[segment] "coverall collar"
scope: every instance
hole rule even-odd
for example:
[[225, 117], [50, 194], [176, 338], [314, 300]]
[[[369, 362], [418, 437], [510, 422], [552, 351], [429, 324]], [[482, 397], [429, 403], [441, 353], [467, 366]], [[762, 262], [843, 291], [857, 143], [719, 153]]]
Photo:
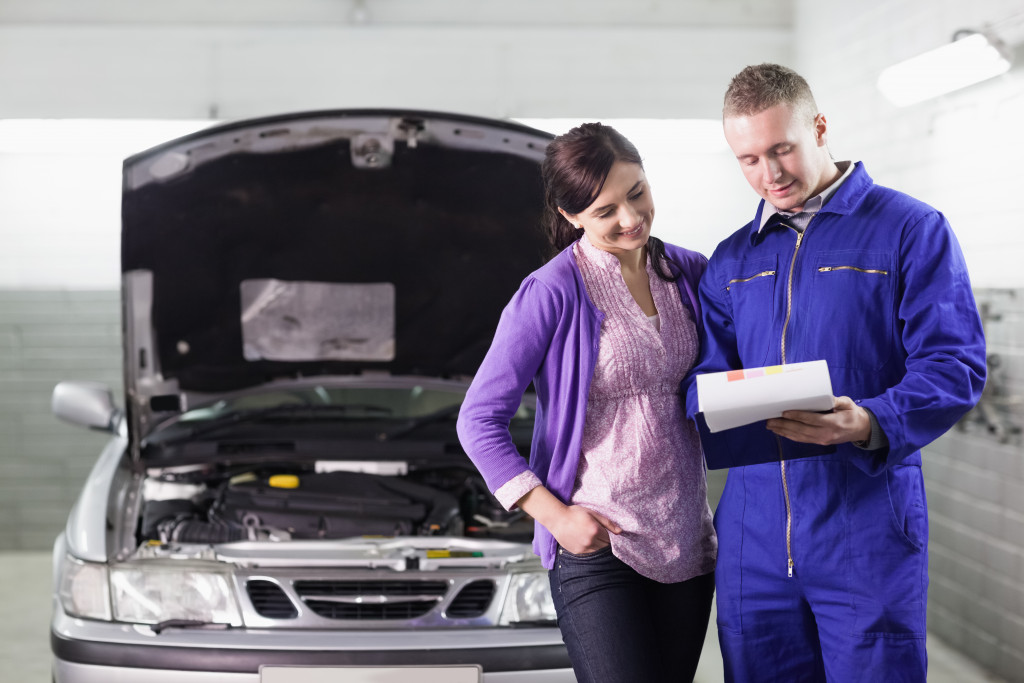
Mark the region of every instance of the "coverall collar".
[[[866, 171], [862, 162], [847, 162], [838, 162], [839, 167], [847, 165], [840, 178], [818, 195], [808, 201], [805, 211], [795, 213], [824, 213], [847, 214], [855, 208], [868, 190], [872, 182]], [[777, 213], [784, 216], [795, 215], [779, 211], [763, 199], [759, 203], [755, 217], [750, 226], [749, 238], [752, 245], [763, 239], [772, 228], [761, 230], [773, 214]]]

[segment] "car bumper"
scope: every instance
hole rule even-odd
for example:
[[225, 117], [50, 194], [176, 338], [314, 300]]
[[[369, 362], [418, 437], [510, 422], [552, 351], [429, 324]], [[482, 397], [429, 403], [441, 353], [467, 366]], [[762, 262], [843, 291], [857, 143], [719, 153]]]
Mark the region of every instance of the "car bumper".
[[[148, 683], [260, 683], [259, 673], [234, 673], [138, 669], [80, 664], [58, 660], [53, 663], [53, 683], [137, 683], [142, 680]], [[576, 679], [570, 668], [539, 671], [497, 672], [484, 672], [481, 683], [575, 683]]]
[[74, 619], [58, 611], [54, 616], [51, 633], [55, 680], [79, 683], [147, 680], [156, 683], [197, 683], [215, 681], [258, 683], [260, 666], [400, 666], [481, 665], [485, 682], [564, 683], [574, 681], [565, 647], [556, 628], [425, 630], [341, 632], [234, 629], [226, 630], [166, 630], [156, 635], [147, 627]]

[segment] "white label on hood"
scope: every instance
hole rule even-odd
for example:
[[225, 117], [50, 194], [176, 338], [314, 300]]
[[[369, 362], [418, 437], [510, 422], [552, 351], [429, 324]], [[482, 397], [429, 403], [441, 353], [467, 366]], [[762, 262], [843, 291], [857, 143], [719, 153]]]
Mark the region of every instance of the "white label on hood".
[[337, 360], [348, 361], [389, 361], [395, 358], [395, 289], [393, 283], [330, 283], [258, 279], [243, 281], [240, 286], [243, 351], [246, 360], [297, 361]]

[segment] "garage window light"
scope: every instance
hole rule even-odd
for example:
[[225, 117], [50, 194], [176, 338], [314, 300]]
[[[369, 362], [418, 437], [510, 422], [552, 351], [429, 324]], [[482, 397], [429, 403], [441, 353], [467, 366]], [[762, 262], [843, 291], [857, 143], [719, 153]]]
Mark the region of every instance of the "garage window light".
[[896, 106], [907, 106], [963, 88], [999, 75], [1009, 70], [1011, 63], [1009, 53], [1001, 42], [981, 32], [957, 31], [952, 42], [889, 67], [882, 71], [877, 84], [884, 96]]

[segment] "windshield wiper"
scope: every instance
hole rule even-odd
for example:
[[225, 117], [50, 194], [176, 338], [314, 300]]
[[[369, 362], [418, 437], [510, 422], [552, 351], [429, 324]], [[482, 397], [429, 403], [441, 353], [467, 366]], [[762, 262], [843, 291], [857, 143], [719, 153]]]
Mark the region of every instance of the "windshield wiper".
[[403, 425], [390, 431], [380, 433], [377, 438], [381, 441], [386, 441], [401, 438], [417, 430], [426, 425], [442, 421], [458, 413], [461, 407], [461, 403], [450, 405], [436, 411], [412, 419]]
[[219, 431], [225, 428], [240, 424], [256, 422], [270, 418], [287, 418], [295, 420], [321, 420], [351, 413], [374, 413], [384, 416], [390, 415], [393, 411], [387, 407], [368, 404], [284, 404], [265, 408], [234, 412], [191, 426], [186, 426], [187, 423], [179, 421], [174, 427], [184, 429], [183, 433], [170, 433], [164, 432], [155, 434], [146, 439], [146, 445], [170, 445]]

